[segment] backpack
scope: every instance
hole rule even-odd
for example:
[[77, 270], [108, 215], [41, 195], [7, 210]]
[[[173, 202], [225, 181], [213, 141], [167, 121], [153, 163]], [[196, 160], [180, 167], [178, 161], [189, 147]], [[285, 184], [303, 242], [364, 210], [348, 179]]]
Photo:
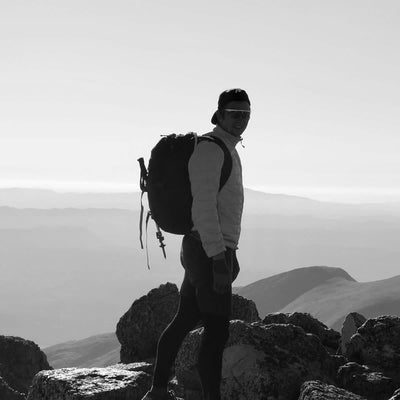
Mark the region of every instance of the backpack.
[[205, 140], [213, 142], [224, 151], [224, 161], [221, 171], [219, 191], [225, 185], [231, 173], [232, 167], [232, 158], [228, 149], [221, 139], [207, 135], [199, 136], [191, 132], [184, 135], [171, 134], [162, 137], [151, 152], [148, 169], [146, 169], [143, 158], [138, 159], [141, 171], [140, 179], [141, 197], [140, 232], [140, 242], [143, 250], [142, 235], [143, 213], [143, 204], [142, 199], [145, 192], [147, 192], [149, 211], [146, 218], [146, 228], [150, 215], [155, 222], [157, 231], [156, 236], [160, 243], [165, 258], [166, 257], [164, 239], [160, 229], [173, 234], [185, 234], [190, 232], [193, 226], [191, 215], [192, 197], [188, 169], [188, 162], [196, 145], [200, 142]]

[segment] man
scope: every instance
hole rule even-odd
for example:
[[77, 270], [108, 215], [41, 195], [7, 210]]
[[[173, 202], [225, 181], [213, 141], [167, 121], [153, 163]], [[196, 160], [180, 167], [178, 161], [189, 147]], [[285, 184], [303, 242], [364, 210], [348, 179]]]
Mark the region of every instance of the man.
[[236, 251], [240, 236], [243, 201], [242, 167], [239, 156], [235, 148], [247, 126], [250, 116], [250, 101], [246, 91], [239, 89], [233, 89], [222, 92], [219, 97], [218, 108], [210, 120], [216, 127], [208, 135], [220, 139], [225, 145], [231, 155], [232, 165], [229, 177], [220, 190], [220, 180], [225, 158], [224, 150], [216, 143], [209, 141], [201, 141], [196, 147], [189, 161], [188, 168], [193, 199], [192, 210], [193, 230], [182, 239], [181, 262], [185, 269], [184, 279], [180, 291], [179, 307], [176, 315], [160, 337], [158, 344], [152, 387], [142, 400], [167, 400], [176, 398], [172, 391], [167, 392], [170, 370], [182, 342], [187, 334], [196, 327], [200, 318], [205, 326], [200, 348], [197, 367], [202, 387], [204, 400], [220, 400], [220, 388], [223, 350], [229, 335], [229, 321], [231, 312], [232, 284], [240, 270], [236, 256]]

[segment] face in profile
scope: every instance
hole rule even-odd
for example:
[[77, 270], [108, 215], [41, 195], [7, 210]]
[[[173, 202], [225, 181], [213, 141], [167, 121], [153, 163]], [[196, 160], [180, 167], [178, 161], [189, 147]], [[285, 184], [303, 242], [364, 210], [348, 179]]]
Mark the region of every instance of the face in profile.
[[218, 119], [220, 127], [229, 133], [236, 137], [240, 137], [247, 127], [250, 117], [250, 105], [245, 101], [233, 101], [226, 104], [222, 110], [218, 110]]

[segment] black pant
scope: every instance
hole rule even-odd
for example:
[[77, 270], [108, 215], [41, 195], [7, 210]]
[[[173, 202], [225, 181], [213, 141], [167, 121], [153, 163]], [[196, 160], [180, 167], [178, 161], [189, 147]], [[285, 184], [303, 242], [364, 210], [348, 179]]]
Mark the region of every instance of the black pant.
[[202, 387], [204, 399], [216, 400], [220, 400], [220, 388], [222, 365], [222, 357], [226, 341], [228, 340], [229, 334], [229, 318], [223, 315], [203, 313], [200, 313], [195, 299], [187, 296], [180, 296], [179, 306], [178, 311], [172, 321], [163, 332], [158, 341], [156, 363], [154, 371], [153, 382], [153, 387], [166, 387], [170, 378], [170, 370], [178, 352], [182, 342], [188, 333], [195, 328], [201, 318], [204, 324], [204, 329], [198, 357], [198, 363], [197, 367]]
[[[204, 399], [209, 400], [220, 400], [220, 387], [222, 367], [222, 357], [225, 345], [229, 337], [229, 325], [231, 306], [232, 288], [224, 294], [219, 294], [213, 291], [211, 261], [205, 254], [200, 242], [189, 235], [185, 235], [182, 245], [181, 260], [185, 270], [185, 275], [180, 291], [180, 297], [178, 310], [174, 318], [161, 335], [158, 342], [156, 361], [153, 379], [153, 387], [166, 387], [170, 378], [170, 370], [182, 343], [187, 334], [196, 327], [199, 321], [203, 320], [204, 330], [199, 351], [197, 367], [202, 387]], [[234, 251], [230, 249], [226, 253], [227, 262], [234, 271], [233, 275], [235, 280], [239, 270], [239, 268]], [[196, 273], [201, 270], [201, 274]]]

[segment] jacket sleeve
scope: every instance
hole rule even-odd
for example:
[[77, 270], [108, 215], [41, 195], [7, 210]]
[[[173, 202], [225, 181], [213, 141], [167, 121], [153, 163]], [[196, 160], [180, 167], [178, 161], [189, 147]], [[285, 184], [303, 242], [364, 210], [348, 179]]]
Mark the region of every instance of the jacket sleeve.
[[191, 184], [191, 190], [193, 199], [192, 210], [192, 218], [194, 229], [198, 231], [204, 250], [209, 258], [221, 252], [226, 250], [219, 222], [217, 197], [219, 192], [220, 179], [221, 171], [224, 160], [224, 151], [215, 143], [203, 141], [197, 145], [189, 161], [188, 166], [189, 177]]

